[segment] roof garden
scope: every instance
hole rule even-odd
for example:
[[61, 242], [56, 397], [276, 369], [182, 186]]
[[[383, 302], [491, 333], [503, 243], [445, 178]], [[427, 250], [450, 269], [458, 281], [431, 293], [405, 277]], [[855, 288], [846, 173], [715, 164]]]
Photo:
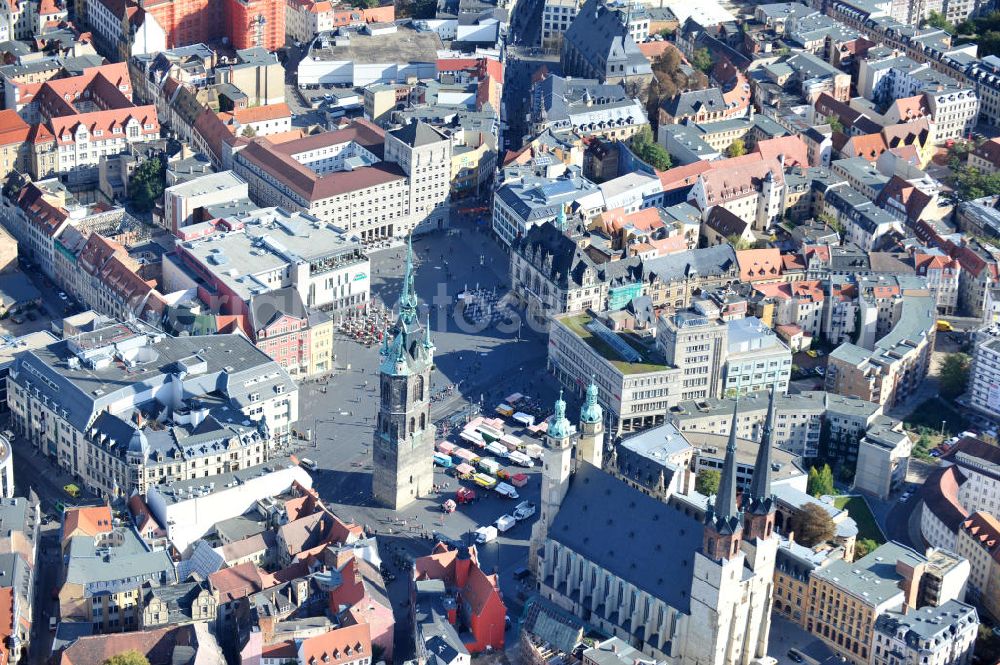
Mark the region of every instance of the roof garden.
[[[624, 374], [639, 374], [665, 370], [671, 368], [655, 349], [642, 342], [634, 332], [619, 332], [607, 331], [619, 341], [615, 343], [606, 340], [591, 330], [588, 325], [597, 319], [586, 313], [563, 317], [557, 320], [584, 341], [603, 358]], [[615, 349], [620, 344], [623, 351]], [[630, 361], [627, 356], [638, 359]]]

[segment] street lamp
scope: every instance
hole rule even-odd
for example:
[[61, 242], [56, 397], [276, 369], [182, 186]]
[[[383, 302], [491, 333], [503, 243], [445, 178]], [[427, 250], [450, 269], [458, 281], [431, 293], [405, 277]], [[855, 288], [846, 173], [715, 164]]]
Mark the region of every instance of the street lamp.
[[947, 421], [946, 420], [942, 420], [941, 425], [941, 430], [940, 435], [943, 439], [945, 426]]

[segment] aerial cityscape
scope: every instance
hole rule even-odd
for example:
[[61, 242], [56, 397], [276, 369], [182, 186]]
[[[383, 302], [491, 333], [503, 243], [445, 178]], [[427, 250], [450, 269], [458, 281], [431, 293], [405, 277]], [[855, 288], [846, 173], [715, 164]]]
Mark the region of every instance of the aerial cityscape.
[[0, 665], [1000, 665], [1000, 4], [994, 0], [222, 0], [0, 0]]

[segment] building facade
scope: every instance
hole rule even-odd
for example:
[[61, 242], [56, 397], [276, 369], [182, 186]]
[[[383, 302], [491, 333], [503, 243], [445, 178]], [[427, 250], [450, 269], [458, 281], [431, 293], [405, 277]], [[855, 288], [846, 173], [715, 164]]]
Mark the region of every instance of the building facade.
[[[145, 490], [151, 484], [212, 475], [266, 461], [276, 448], [287, 444], [298, 413], [297, 388], [285, 371], [240, 335], [171, 338], [137, 323], [117, 323], [29, 352], [17, 359], [7, 379], [13, 429], [38, 450], [99, 495], [110, 497]], [[150, 362], [157, 368], [169, 366], [171, 371], [150, 372]], [[71, 402], [60, 397], [69, 393], [81, 397]]]

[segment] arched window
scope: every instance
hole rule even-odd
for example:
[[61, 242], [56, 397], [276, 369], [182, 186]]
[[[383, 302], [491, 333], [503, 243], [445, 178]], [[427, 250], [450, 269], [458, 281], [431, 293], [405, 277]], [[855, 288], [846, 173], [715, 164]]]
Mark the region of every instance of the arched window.
[[420, 430], [423, 431], [426, 427], [426, 418], [425, 414], [421, 414], [420, 417]]
[[424, 379], [422, 375], [417, 375], [415, 382], [415, 399], [425, 399], [424, 390]]
[[415, 424], [416, 422], [414, 417], [410, 417], [409, 428], [409, 434], [413, 434], [415, 431]]

